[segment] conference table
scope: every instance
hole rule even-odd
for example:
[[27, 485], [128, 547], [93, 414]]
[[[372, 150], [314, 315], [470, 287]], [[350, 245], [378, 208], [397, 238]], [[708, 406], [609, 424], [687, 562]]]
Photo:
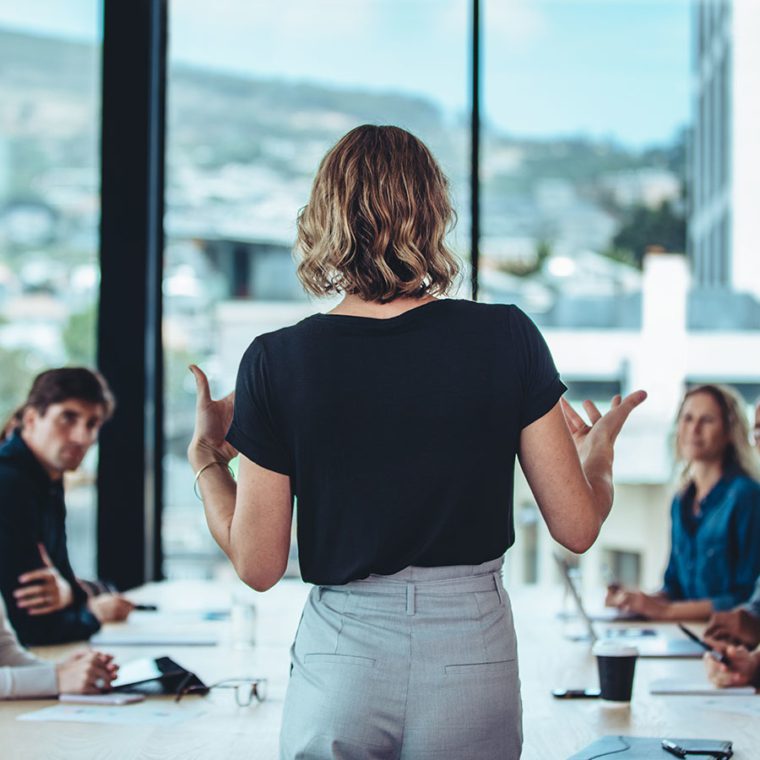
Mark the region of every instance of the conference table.
[[[133, 612], [128, 622], [106, 626], [104, 636], [123, 643], [99, 646], [123, 663], [146, 657], [169, 656], [209, 684], [230, 677], [259, 677], [268, 679], [268, 694], [265, 702], [239, 708], [230, 690], [214, 690], [204, 697], [190, 695], [177, 704], [171, 697], [152, 697], [140, 704], [105, 708], [130, 722], [95, 723], [18, 720], [22, 716], [60, 704], [53, 700], [29, 700], [0, 703], [0, 757], [16, 760], [153, 760], [174, 759], [275, 760], [289, 664], [288, 652], [309, 587], [297, 580], [285, 579], [267, 593], [255, 595], [257, 621], [255, 646], [239, 646], [231, 637], [231, 624], [222, 614], [241, 591], [238, 584], [200, 581], [172, 581], [150, 584], [128, 594], [133, 600], [158, 606], [157, 612]], [[630, 706], [607, 706], [599, 700], [557, 700], [550, 693], [557, 687], [596, 687], [596, 665], [588, 642], [567, 640], [569, 624], [556, 618], [561, 601], [558, 590], [526, 587], [511, 595], [518, 636], [524, 719], [524, 760], [563, 760], [603, 735], [731, 739], [737, 760], [756, 760], [760, 755], [760, 721], [746, 711], [757, 697], [652, 696], [648, 685], [657, 678], [705, 679], [701, 660], [638, 660], [633, 695]], [[34, 649], [43, 658], [58, 659], [82, 644]], [[151, 630], [163, 639], [161, 644], [126, 643], [129, 639], [149, 640]], [[216, 645], [186, 642], [191, 637], [219, 639]], [[171, 644], [173, 632], [187, 643]], [[86, 706], [86, 711], [103, 710], [102, 706]], [[675, 632], [675, 626], [657, 626]], [[144, 710], [153, 711], [143, 720]]]

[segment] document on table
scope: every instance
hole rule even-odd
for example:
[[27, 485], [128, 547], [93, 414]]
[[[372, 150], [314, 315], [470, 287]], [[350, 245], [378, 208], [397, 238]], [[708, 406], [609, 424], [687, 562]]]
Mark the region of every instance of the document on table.
[[96, 634], [89, 640], [94, 646], [217, 646], [220, 637], [212, 634], [204, 634], [188, 632], [156, 631], [135, 630], [130, 627], [126, 627], [122, 629], [107, 629]]
[[91, 638], [91, 643], [96, 646], [167, 646], [171, 645], [194, 646], [216, 646], [227, 628], [218, 622], [204, 621], [195, 616], [194, 620], [181, 615], [156, 613], [133, 613], [126, 622], [107, 625]]
[[650, 693], [654, 695], [702, 695], [720, 697], [743, 695], [755, 695], [755, 690], [752, 686], [739, 687], [719, 688], [711, 684], [707, 679], [690, 681], [681, 679], [663, 678], [652, 681], [650, 685]]
[[208, 712], [208, 708], [203, 705], [184, 704], [180, 705], [166, 702], [147, 701], [142, 703], [119, 706], [62, 704], [45, 708], [18, 716], [18, 720], [27, 721], [58, 722], [75, 722], [109, 724], [154, 725], [168, 726], [199, 718]]

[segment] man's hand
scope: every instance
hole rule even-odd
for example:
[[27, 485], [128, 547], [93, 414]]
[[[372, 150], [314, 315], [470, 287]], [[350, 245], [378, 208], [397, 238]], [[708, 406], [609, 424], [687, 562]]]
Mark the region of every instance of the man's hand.
[[62, 662], [56, 665], [57, 684], [59, 693], [95, 694], [109, 691], [111, 682], [115, 679], [118, 668], [113, 662], [113, 656], [86, 649], [76, 652]]
[[607, 587], [605, 599], [605, 607], [616, 607], [616, 601], [622, 592], [626, 591], [626, 589], [618, 583], [610, 583]]
[[134, 608], [134, 604], [121, 595], [105, 593], [88, 598], [88, 607], [101, 623], [116, 622], [125, 620]]
[[61, 575], [52, 562], [43, 544], [38, 542], [39, 551], [44, 567], [22, 574], [19, 578], [20, 584], [31, 584], [21, 586], [13, 592], [18, 607], [26, 610], [31, 616], [45, 615], [61, 610], [71, 605], [73, 601], [73, 594], [70, 584]]
[[743, 607], [735, 610], [714, 613], [708, 622], [704, 635], [706, 639], [744, 645], [749, 648], [754, 648], [760, 644], [760, 617], [753, 615]]
[[706, 652], [703, 657], [709, 679], [719, 688], [742, 686], [757, 683], [757, 679], [760, 674], [760, 654], [750, 652], [744, 647], [723, 646], [716, 647], [721, 652], [725, 654], [729, 662], [728, 666], [717, 661]]
[[668, 619], [668, 613], [670, 605], [669, 601], [659, 596], [651, 595], [642, 592], [618, 588], [608, 590], [606, 601], [607, 606], [612, 606], [627, 612], [632, 612], [652, 620], [663, 620]]

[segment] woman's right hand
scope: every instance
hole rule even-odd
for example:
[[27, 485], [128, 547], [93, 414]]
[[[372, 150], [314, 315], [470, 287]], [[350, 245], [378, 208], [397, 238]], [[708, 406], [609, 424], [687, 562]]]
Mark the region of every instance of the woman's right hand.
[[113, 662], [113, 656], [87, 649], [76, 652], [66, 659], [56, 665], [58, 693], [96, 694], [109, 691], [111, 683], [116, 677], [118, 668]]
[[729, 646], [723, 647], [716, 647], [717, 651], [722, 651], [729, 660], [729, 666], [719, 662], [706, 652], [703, 658], [707, 671], [708, 678], [717, 686], [722, 688], [755, 684], [760, 673], [760, 653], [752, 652], [741, 646]]
[[603, 415], [591, 400], [583, 401], [583, 407], [588, 415], [591, 425], [587, 424], [565, 399], [561, 399], [562, 408], [567, 425], [582, 463], [597, 453], [607, 453], [611, 456], [614, 444], [622, 428], [632, 411], [646, 399], [647, 394], [643, 389], [630, 394], [623, 399], [618, 394], [613, 397], [610, 410]]
[[190, 365], [189, 369], [195, 377], [197, 393], [195, 427], [193, 438], [188, 449], [188, 457], [192, 467], [195, 471], [212, 461], [227, 463], [239, 453], [225, 439], [233, 418], [234, 400], [234, 391], [221, 399], [215, 400], [211, 398], [208, 379], [203, 371], [195, 365]]

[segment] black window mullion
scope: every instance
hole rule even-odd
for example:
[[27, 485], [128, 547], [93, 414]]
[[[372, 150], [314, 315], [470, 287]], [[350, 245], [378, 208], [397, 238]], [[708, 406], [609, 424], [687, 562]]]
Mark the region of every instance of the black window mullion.
[[470, 239], [471, 271], [471, 287], [473, 301], [478, 299], [479, 275], [480, 213], [480, 97], [481, 53], [481, 5], [480, 0], [472, 0], [471, 34], [471, 155], [470, 164], [471, 168], [470, 185], [470, 216], [471, 220]]
[[98, 333], [98, 365], [117, 395], [117, 414], [102, 431], [98, 472], [98, 574], [125, 589], [161, 577], [160, 519], [162, 498], [163, 406], [162, 388], [161, 289], [163, 258], [164, 153], [167, 0], [104, 0], [101, 196], [101, 276]]

